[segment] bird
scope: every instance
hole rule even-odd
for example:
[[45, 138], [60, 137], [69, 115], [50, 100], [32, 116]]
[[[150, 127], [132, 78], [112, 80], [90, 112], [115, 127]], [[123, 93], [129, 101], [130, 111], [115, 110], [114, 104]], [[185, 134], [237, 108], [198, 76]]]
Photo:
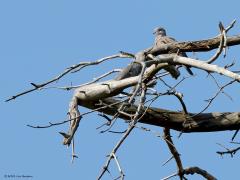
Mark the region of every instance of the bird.
[[141, 64], [136, 62], [133, 62], [131, 63], [120, 72], [117, 76], [118, 77], [113, 78], [116, 80], [120, 80], [131, 77], [138, 76], [141, 72], [142, 66]]
[[[153, 33], [155, 36], [154, 46], [152, 47], [158, 47], [164, 45], [164, 44], [173, 43], [177, 42], [174, 38], [167, 36], [166, 30], [162, 27], [158, 27], [156, 28], [155, 28]], [[185, 66], [184, 66], [189, 74], [192, 75], [193, 75], [193, 73], [190, 68], [191, 67]], [[187, 54], [184, 52], [179, 52], [178, 55], [183, 57], [187, 57]]]
[[[131, 62], [127, 67], [123, 68], [123, 70], [113, 79], [118, 80], [120, 80], [131, 77], [138, 76], [141, 72], [142, 68], [141, 61], [142, 63], [145, 59], [145, 56], [144, 51], [139, 51], [135, 56], [135, 61]], [[175, 39], [166, 35], [166, 31], [164, 28], [160, 27], [156, 28], [155, 28], [154, 32], [155, 36], [155, 41], [153, 47], [157, 47], [162, 45], [165, 44], [176, 42], [177, 42]], [[178, 55], [185, 57], [187, 57], [186, 53], [184, 52], [179, 52]], [[187, 70], [189, 74], [193, 75], [193, 74], [189, 67], [186, 67]], [[171, 74], [176, 78], [180, 75], [175, 73]], [[168, 68], [171, 69], [171, 67]]]
[[120, 80], [131, 77], [137, 76], [141, 73], [142, 69], [142, 65], [141, 62], [142, 62], [145, 60], [145, 56], [144, 52], [141, 51], [135, 54], [135, 61], [132, 62], [119, 73], [114, 79], [116, 80]]

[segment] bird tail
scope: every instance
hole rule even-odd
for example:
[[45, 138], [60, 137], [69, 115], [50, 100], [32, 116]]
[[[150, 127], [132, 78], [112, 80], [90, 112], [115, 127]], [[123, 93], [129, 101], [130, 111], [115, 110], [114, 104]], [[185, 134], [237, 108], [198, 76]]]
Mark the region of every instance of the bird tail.
[[194, 74], [190, 68], [189, 66], [184, 66], [188, 73], [193, 76]]

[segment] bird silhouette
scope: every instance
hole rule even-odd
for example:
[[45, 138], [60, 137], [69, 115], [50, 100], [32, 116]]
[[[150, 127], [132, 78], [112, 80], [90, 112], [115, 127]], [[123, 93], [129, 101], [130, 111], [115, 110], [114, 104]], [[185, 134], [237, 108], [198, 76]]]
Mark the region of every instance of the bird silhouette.
[[[177, 42], [174, 38], [167, 36], [166, 31], [163, 27], [157, 27], [159, 28], [155, 28], [153, 34], [155, 34], [154, 48], [157, 47], [161, 46], [165, 44], [173, 43]], [[185, 66], [184, 66], [189, 74], [192, 75], [193, 75], [193, 73], [190, 68], [191, 67]], [[187, 57], [187, 54], [184, 52], [179, 52], [178, 55], [183, 57]]]

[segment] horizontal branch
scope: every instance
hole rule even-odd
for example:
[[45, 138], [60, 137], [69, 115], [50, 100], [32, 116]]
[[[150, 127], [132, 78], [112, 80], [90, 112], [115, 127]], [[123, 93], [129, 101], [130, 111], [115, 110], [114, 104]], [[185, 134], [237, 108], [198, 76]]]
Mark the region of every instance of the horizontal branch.
[[208, 72], [213, 72], [217, 73], [221, 75], [224, 75], [235, 80], [236, 80], [240, 82], [240, 75], [226, 69], [227, 68], [220, 67], [216, 65], [209, 64], [205, 62], [202, 60], [198, 60], [190, 58], [173, 55], [160, 55], [155, 58], [159, 63], [169, 63], [185, 65], [192, 67], [193, 67], [204, 70]]
[[[80, 87], [75, 90], [74, 96], [78, 98], [79, 101], [89, 101], [102, 99], [113, 96], [118, 94], [123, 90], [131, 86], [137, 85], [141, 76], [141, 75], [137, 76], [127, 78], [120, 80], [110, 80], [102, 82], [87, 85]], [[151, 79], [152, 76], [156, 74], [159, 70], [169, 65], [167, 64], [169, 63], [160, 63], [157, 65], [153, 65], [149, 67], [146, 69], [144, 74], [143, 75], [143, 81], [147, 81]]]
[[[197, 114], [189, 113], [189, 114], [151, 107], [147, 109], [146, 108], [141, 112], [143, 117], [139, 122], [168, 128], [183, 132], [208, 132], [215, 131], [236, 130], [240, 128], [240, 113], [238, 112], [232, 113], [228, 112], [224, 113], [203, 113]], [[135, 75], [135, 77], [128, 78], [121, 80], [112, 80], [87, 86], [84, 86], [76, 90], [74, 95], [78, 100], [78, 105], [86, 107], [91, 109], [95, 109], [100, 107], [98, 100], [101, 99], [103, 105], [109, 105], [118, 102], [118, 101], [112, 98], [107, 98], [119, 93], [121, 91], [126, 88], [137, 84], [139, 77]], [[146, 63], [155, 63], [155, 65], [150, 66], [147, 70], [144, 75], [146, 79], [155, 73], [165, 65], [172, 64], [178, 64], [189, 65], [210, 72], [215, 72], [226, 76], [234, 79], [235, 80], [240, 81], [240, 76], [224, 68], [197, 60], [189, 58], [182, 57], [174, 55], [159, 55], [161, 56], [154, 57], [152, 61]], [[119, 108], [120, 108], [121, 104], [116, 105], [107, 106], [99, 111], [109, 115], [113, 115], [117, 113]], [[136, 112], [137, 106], [129, 104], [126, 104], [126, 108], [125, 113], [132, 115]], [[131, 116], [127, 116], [123, 114], [120, 114], [120, 118], [128, 120], [131, 120]], [[146, 113], [142, 112], [146, 111]]]
[[[146, 62], [150, 67], [146, 69], [146, 70], [143, 76], [143, 81], [146, 81], [151, 80], [151, 77], [156, 74], [159, 70], [169, 65], [170, 64], [179, 64], [186, 65], [192, 67], [198, 68], [204, 70], [208, 72], [213, 72], [217, 73], [221, 75], [224, 75], [237, 81], [240, 82], [240, 75], [239, 75], [219, 66], [206, 63], [203, 61], [193, 59], [179, 56], [175, 55], [160, 55], [156, 57], [153, 57], [153, 60], [151, 60]], [[127, 78], [120, 80], [112, 80], [96, 83], [83, 86], [76, 89], [74, 95], [75, 96], [81, 101], [87, 101], [103, 99], [109, 97], [111, 97], [118, 94], [119, 93], [123, 90], [131, 86], [138, 84], [139, 78], [142, 76], [138, 75], [140, 76], [136, 76]]]
[[[179, 52], [177, 51], [186, 52], [194, 52], [209, 51], [218, 48], [220, 44], [221, 40], [221, 36], [217, 36], [217, 37], [209, 39], [203, 40], [194, 41], [178, 42], [164, 45], [153, 48], [148, 48], [148, 50], [145, 50], [150, 54], [157, 55], [167, 53], [170, 51], [173, 52]], [[236, 36], [227, 37], [227, 46], [231, 46], [238, 45], [240, 44], [240, 35], [234, 35]]]
[[[147, 107], [143, 107], [145, 108], [140, 112], [140, 116], [143, 115], [143, 116], [139, 122], [146, 124], [154, 125], [156, 126], [165, 127], [179, 131], [186, 132], [208, 132], [219, 131], [232, 130], [236, 130], [240, 128], [240, 112], [210, 113], [206, 113], [198, 114], [190, 113], [187, 115], [181, 112], [172, 111], [158, 108], [150, 107], [147, 110]], [[95, 101], [79, 101], [78, 104], [85, 107], [90, 109], [94, 109], [98, 108], [107, 104], [109, 105], [118, 102], [118, 100], [112, 98], [108, 98], [101, 101], [103, 105], [99, 105], [99, 102]], [[109, 115], [113, 115], [117, 113], [118, 109], [122, 104], [117, 104], [115, 105], [108, 106], [98, 111]], [[124, 109], [127, 114], [134, 114], [137, 109], [136, 105], [125, 104], [128, 108]], [[120, 118], [127, 120], [131, 120], [130, 117], [120, 113]], [[184, 122], [189, 121], [190, 118], [192, 123], [188, 126], [184, 126]]]
[[[205, 40], [193, 41], [179, 42], [166, 44], [161, 46], [157, 46], [148, 48], [140, 52], [143, 52], [147, 54], [151, 54], [155, 56], [161, 54], [165, 54], [169, 52], [169, 51], [174, 52], [178, 52], [179, 50], [182, 52], [189, 52], [206, 51], [210, 51], [210, 50], [218, 48], [221, 42], [221, 36], [217, 36], [217, 37]], [[15, 99], [19, 97], [37, 90], [40, 90], [47, 85], [57, 81], [69, 73], [77, 72], [81, 69], [91, 65], [96, 65], [101, 63], [107, 60], [117, 58], [134, 58], [134, 55], [128, 53], [122, 52], [119, 53], [121, 54], [118, 54], [110, 56], [105, 57], [95, 61], [89, 62], [81, 62], [66, 69], [62, 73], [48, 81], [40, 84], [32, 83], [31, 84], [33, 87], [30, 89], [12, 96], [5, 100], [7, 102]], [[227, 46], [232, 46], [240, 44], [240, 35], [234, 35], [236, 36], [227, 37], [226, 42]]]
[[8, 102], [26, 94], [30, 93], [34, 91], [43, 89], [46, 86], [54, 82], [58, 81], [65, 76], [70, 73], [74, 73], [88, 66], [97, 65], [108, 60], [114, 59], [117, 58], [133, 58], [132, 55], [124, 52], [120, 52], [120, 54], [113, 55], [102, 58], [95, 61], [83, 62], [81, 62], [65, 69], [62, 73], [51, 79], [46, 82], [39, 84], [33, 83], [29, 83], [34, 87], [30, 89], [17, 94], [5, 100], [5, 102]]

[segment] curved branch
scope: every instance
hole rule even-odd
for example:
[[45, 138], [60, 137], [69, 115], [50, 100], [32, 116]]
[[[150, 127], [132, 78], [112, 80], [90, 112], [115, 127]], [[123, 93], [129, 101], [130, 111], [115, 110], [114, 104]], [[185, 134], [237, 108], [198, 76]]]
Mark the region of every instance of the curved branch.
[[190, 58], [183, 57], [175, 55], [160, 55], [155, 58], [156, 61], [159, 61], [159, 63], [170, 63], [176, 64], [187, 65], [200, 69], [204, 70], [208, 72], [213, 72], [217, 73], [221, 75], [225, 75], [225, 76], [229, 77], [238, 81], [240, 81], [240, 75], [226, 69], [222, 67], [215, 65], [209, 64], [201, 60], [198, 60]]
[[30, 89], [17, 94], [5, 100], [5, 102], [8, 102], [17, 98], [24, 95], [37, 90], [41, 90], [41, 89], [49, 84], [50, 84], [59, 80], [65, 76], [70, 73], [73, 73], [78, 71], [88, 66], [95, 65], [97, 65], [108, 60], [118, 58], [131, 58], [133, 57], [129, 55], [131, 54], [127, 54], [123, 52], [120, 52], [120, 54], [113, 55], [102, 58], [95, 61], [85, 62], [81, 62], [78, 64], [72, 65], [72, 66], [67, 68], [60, 74], [48, 81], [40, 84], [30, 83], [30, 84], [34, 87]]
[[219, 26], [221, 34], [221, 38], [219, 47], [213, 56], [208, 60], [205, 62], [210, 64], [212, 63], [219, 57], [222, 52], [225, 47], [226, 49], [226, 46], [224, 46], [226, 43], [226, 38], [225, 40], [226, 35], [226, 31], [223, 26], [221, 22], [220, 21]]
[[206, 171], [198, 167], [190, 167], [185, 169], [184, 170], [184, 174], [188, 175], [191, 174], [191, 175], [196, 173], [202, 176], [208, 180], [216, 180], [216, 178]]

